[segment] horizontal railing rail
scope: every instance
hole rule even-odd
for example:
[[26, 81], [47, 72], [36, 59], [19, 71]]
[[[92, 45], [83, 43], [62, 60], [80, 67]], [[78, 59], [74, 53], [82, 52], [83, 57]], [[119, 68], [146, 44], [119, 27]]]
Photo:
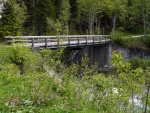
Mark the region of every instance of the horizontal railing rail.
[[109, 36], [110, 35], [62, 35], [58, 36], [5, 36], [5, 39], [6, 37], [8, 43], [13, 43], [11, 42], [18, 43], [25, 43], [27, 46], [32, 47], [43, 47], [50, 48], [64, 46], [68, 47], [75, 46], [92, 45], [106, 43], [109, 41], [110, 41]]
[[5, 38], [51, 38], [64, 37], [71, 37], [69, 38], [73, 37], [71, 38], [78, 37], [100, 37], [98, 36], [103, 37], [110, 37], [110, 35], [60, 35], [58, 36], [5, 36]]

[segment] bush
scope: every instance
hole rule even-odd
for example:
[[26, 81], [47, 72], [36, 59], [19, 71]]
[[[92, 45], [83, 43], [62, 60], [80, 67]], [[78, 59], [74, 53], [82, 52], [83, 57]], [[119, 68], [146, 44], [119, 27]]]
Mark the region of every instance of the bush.
[[58, 72], [59, 72], [63, 71], [61, 70], [64, 69], [64, 66], [62, 62], [61, 63], [61, 58], [64, 48], [60, 48], [56, 50], [45, 49], [41, 50], [41, 53], [40, 51], [43, 61], [44, 61], [44, 65], [45, 67], [48, 66], [48, 70], [52, 69]]
[[126, 42], [128, 42], [126, 46], [132, 48], [138, 48], [145, 49], [145, 45], [143, 41], [143, 37], [139, 37], [137, 38], [131, 38]]
[[10, 57], [12, 54], [12, 47], [4, 45], [5, 44], [0, 44], [0, 64], [2, 65], [6, 63], [10, 63], [11, 62]]
[[16, 65], [20, 71], [20, 74], [27, 73], [25, 72], [40, 71], [42, 68], [42, 61], [40, 55], [40, 54], [32, 52], [30, 49], [31, 48], [28, 48], [20, 44], [14, 44], [10, 46], [1, 46], [2, 49], [0, 51], [1, 55], [0, 53], [0, 61], [1, 61], [0, 63], [1, 65], [10, 64]]
[[64, 72], [65, 73], [70, 74], [68, 75], [73, 75], [77, 77], [81, 78], [85, 76], [90, 76], [94, 75], [98, 73], [98, 69], [97, 64], [89, 66], [89, 59], [86, 55], [84, 58], [83, 56], [81, 63], [72, 63], [68, 68], [67, 66]]
[[140, 67], [144, 69], [148, 68], [149, 66], [150, 68], [150, 59], [148, 58], [139, 58], [135, 57], [137, 58], [130, 58], [129, 61], [130, 62], [133, 69], [139, 68]]
[[148, 41], [146, 42], [146, 46], [143, 41], [143, 36], [141, 37], [135, 38], [131, 37], [131, 35], [130, 34], [118, 31], [116, 31], [116, 32], [112, 34], [111, 40], [115, 43], [119, 44], [117, 45], [122, 45], [126, 46], [130, 48], [140, 48], [145, 49], [146, 47], [150, 47], [147, 45], [150, 45], [150, 42], [149, 44], [150, 41]]
[[127, 45], [129, 38], [130, 38], [129, 34], [119, 31], [115, 31], [111, 36], [111, 40], [116, 43], [120, 45]]

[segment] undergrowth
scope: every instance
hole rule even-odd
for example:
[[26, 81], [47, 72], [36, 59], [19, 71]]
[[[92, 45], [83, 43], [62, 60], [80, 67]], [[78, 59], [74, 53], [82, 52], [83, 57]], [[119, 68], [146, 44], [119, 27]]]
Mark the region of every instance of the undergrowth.
[[[106, 76], [103, 74], [97, 73], [95, 66], [88, 67], [89, 59], [85, 56], [80, 64], [72, 64], [68, 67], [64, 65], [61, 61], [61, 55], [64, 49], [58, 49], [57, 51], [51, 50], [42, 50], [39, 54], [19, 44], [9, 46], [0, 46], [0, 89], [0, 112], [3, 113], [67, 113], [121, 113], [132, 112], [132, 103], [129, 102], [130, 97], [135, 93], [138, 94], [142, 94], [141, 92], [144, 81], [141, 75], [143, 71], [140, 69], [131, 70], [129, 63], [122, 61], [121, 54], [113, 53], [112, 64], [117, 67], [117, 75]], [[141, 112], [138, 106], [134, 105], [134, 109]], [[114, 88], [116, 88], [118, 92], [114, 92]], [[131, 89], [135, 87], [134, 91], [131, 92]], [[131, 83], [134, 82], [134, 84]]]
[[149, 45], [150, 40], [149, 42], [149, 36], [147, 39], [146, 43], [143, 42], [143, 36], [139, 37], [132, 37], [132, 35], [131, 34], [119, 31], [114, 32], [111, 36], [111, 41], [119, 45], [128, 47], [129, 48], [138, 48], [145, 49], [149, 48], [150, 43]]

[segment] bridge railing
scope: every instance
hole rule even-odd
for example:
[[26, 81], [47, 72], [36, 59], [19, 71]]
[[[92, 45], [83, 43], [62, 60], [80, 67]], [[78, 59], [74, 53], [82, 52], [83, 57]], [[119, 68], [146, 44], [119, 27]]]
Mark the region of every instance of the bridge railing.
[[109, 41], [108, 37], [110, 36], [108, 35], [68, 35], [64, 36], [63, 35], [59, 36], [5, 36], [5, 39], [6, 37], [8, 43], [13, 43], [11, 42], [18, 43], [25, 43], [27, 46], [32, 47], [44, 47], [48, 48], [49, 46], [49, 48], [62, 46], [68, 46], [66, 47], [74, 46], [91, 45], [103, 43], [107, 43]]

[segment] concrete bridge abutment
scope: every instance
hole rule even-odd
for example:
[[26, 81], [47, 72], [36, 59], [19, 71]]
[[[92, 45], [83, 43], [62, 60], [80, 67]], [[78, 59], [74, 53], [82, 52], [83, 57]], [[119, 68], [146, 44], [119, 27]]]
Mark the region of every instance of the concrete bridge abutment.
[[108, 71], [109, 68], [111, 68], [111, 64], [112, 54], [113, 51], [118, 51], [116, 52], [121, 53], [124, 60], [127, 59], [135, 57], [146, 57], [150, 58], [150, 51], [146, 51], [138, 49], [128, 48], [127, 47], [118, 45], [114, 43], [109, 42], [109, 43], [104, 44], [100, 45], [86, 46], [83, 47], [79, 49], [78, 53], [75, 55], [74, 59], [75, 63], [77, 60], [77, 62], [81, 62], [83, 56], [85, 56], [89, 57], [90, 60], [89, 65], [92, 65], [97, 64], [98, 66], [98, 70], [101, 71]]

